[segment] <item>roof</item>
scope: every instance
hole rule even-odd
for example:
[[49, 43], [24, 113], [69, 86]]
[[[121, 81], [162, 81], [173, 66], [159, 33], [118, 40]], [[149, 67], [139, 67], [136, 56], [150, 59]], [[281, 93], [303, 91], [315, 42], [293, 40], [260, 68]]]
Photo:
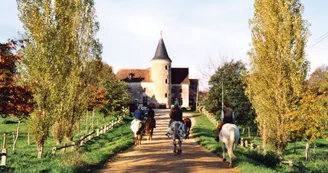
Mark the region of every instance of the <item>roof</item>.
[[[126, 82], [152, 82], [151, 77], [151, 72], [149, 68], [147, 69], [120, 69], [116, 74], [116, 78], [120, 80], [122, 80]], [[133, 76], [130, 80], [129, 77], [130, 73], [134, 75]]]
[[169, 57], [163, 40], [162, 37], [159, 41], [155, 54], [152, 60], [158, 60], [156, 59], [162, 60], [166, 60], [170, 62], [172, 62], [172, 61]]
[[171, 83], [174, 84], [190, 84], [189, 77], [189, 68], [171, 68], [171, 76], [172, 80]]

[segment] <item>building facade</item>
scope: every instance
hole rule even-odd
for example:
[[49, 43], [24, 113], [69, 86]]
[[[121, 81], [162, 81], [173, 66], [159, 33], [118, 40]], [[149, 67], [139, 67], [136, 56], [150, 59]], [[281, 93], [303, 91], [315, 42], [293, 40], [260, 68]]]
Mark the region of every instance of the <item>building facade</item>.
[[128, 84], [129, 90], [132, 96], [136, 103], [146, 106], [150, 104], [154, 104], [158, 107], [169, 107], [174, 103], [178, 102], [181, 107], [195, 107], [196, 105], [198, 89], [198, 79], [189, 79], [189, 68], [172, 68], [172, 61], [168, 55], [163, 39], [164, 38], [160, 38], [155, 54], [151, 61], [151, 67], [146, 69], [120, 69], [116, 74], [117, 79], [124, 81]]

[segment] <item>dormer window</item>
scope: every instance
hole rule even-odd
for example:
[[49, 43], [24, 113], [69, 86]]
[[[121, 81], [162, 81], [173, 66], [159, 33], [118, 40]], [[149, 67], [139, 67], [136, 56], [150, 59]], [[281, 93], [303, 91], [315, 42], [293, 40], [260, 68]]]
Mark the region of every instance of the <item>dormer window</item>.
[[128, 78], [131, 79], [133, 78], [134, 74], [133, 73], [129, 73], [129, 74]]

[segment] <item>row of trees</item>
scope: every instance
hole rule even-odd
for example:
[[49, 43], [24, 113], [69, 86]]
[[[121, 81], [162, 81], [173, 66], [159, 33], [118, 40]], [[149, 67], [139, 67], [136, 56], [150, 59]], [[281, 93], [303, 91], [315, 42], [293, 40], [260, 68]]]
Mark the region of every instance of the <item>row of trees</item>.
[[[72, 141], [76, 127], [81, 119], [84, 112], [92, 110], [97, 108], [101, 111], [107, 113], [129, 101], [130, 97], [127, 91], [126, 85], [116, 79], [111, 67], [101, 61], [102, 46], [95, 37], [99, 27], [99, 23], [95, 20], [96, 14], [93, 0], [38, 1], [24, 0], [17, 0], [20, 20], [22, 21], [25, 31], [20, 48], [16, 51], [12, 51], [12, 43], [7, 43], [9, 47], [6, 54], [1, 54], [1, 61], [11, 65], [8, 73], [14, 76], [16, 80], [7, 81], [11, 84], [3, 84], [8, 86], [12, 84], [24, 88], [24, 96], [20, 97], [15, 96], [13, 92], [1, 92], [1, 97], [15, 98], [19, 98], [24, 101], [28, 99], [30, 107], [23, 109], [25, 115], [30, 115], [27, 122], [29, 131], [36, 141], [38, 153], [38, 158], [41, 158], [44, 144], [49, 136], [50, 130], [57, 144], [60, 144], [64, 137], [69, 141]], [[0, 114], [7, 115], [20, 115], [17, 112], [4, 110], [9, 106], [1, 106], [0, 110]], [[8, 99], [3, 101], [20, 109], [22, 104], [16, 104]], [[1, 76], [6, 78], [6, 73], [1, 72]], [[10, 57], [18, 57], [15, 59]], [[4, 69], [1, 65], [1, 70]]]
[[[254, 7], [255, 7], [254, 18], [250, 20], [250, 27], [252, 31], [252, 47], [249, 52], [250, 62], [250, 66], [247, 71], [244, 64], [240, 62], [227, 62], [217, 69], [216, 73], [212, 76], [209, 82], [210, 88], [207, 100], [207, 109], [214, 113], [218, 113], [221, 109], [222, 92], [225, 100], [230, 100], [236, 113], [236, 120], [238, 124], [252, 124], [256, 122], [262, 136], [264, 148], [267, 143], [273, 144], [278, 154], [281, 155], [289, 142], [294, 139], [301, 139], [308, 142], [312, 142], [318, 137], [325, 137], [324, 131], [327, 130], [328, 115], [327, 101], [328, 103], [328, 71], [326, 66], [317, 69], [308, 79], [306, 79], [309, 68], [309, 63], [306, 59], [305, 48], [309, 34], [307, 21], [302, 19], [303, 7], [299, 0], [278, 1], [274, 0], [255, 0]], [[222, 88], [222, 81], [224, 85]]]

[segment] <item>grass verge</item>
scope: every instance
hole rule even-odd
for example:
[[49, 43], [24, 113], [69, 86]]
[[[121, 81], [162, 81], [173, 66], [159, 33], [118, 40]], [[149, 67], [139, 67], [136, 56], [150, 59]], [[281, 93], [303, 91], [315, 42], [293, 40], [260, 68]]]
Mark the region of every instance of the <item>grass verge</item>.
[[[233, 160], [233, 163], [237, 168], [240, 172], [262, 173], [285, 172], [288, 167], [275, 165], [273, 160], [272, 153], [270, 153], [265, 156], [247, 150], [239, 147], [237, 147], [235, 154], [238, 158]], [[215, 142], [215, 131], [216, 127], [209, 121], [205, 115], [201, 114], [196, 117], [196, 123], [193, 129], [193, 133], [200, 145], [214, 153], [222, 158], [222, 152], [221, 143]], [[267, 163], [264, 163], [263, 160], [268, 160]]]
[[127, 117], [124, 121], [114, 127], [114, 129], [107, 133], [87, 142], [84, 146], [75, 151], [69, 152], [61, 155], [59, 150], [56, 156], [50, 155], [51, 147], [55, 145], [51, 142], [47, 143], [45, 149], [45, 153], [40, 160], [36, 158], [36, 152], [35, 145], [26, 145], [26, 141], [18, 141], [18, 146], [15, 152], [12, 152], [9, 147], [7, 150], [7, 163], [8, 167], [5, 169], [1, 167], [0, 172], [63, 172], [67, 173], [74, 172], [86, 172], [92, 170], [97, 169], [101, 167], [103, 163], [115, 154], [130, 147], [134, 143], [133, 139], [133, 135], [130, 129], [130, 123], [133, 118]]

